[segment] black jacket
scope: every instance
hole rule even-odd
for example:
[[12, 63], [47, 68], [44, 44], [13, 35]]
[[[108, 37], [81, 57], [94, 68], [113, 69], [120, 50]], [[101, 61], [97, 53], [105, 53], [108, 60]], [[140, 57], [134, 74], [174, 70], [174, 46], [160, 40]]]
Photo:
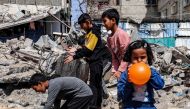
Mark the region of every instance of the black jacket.
[[[101, 34], [100, 27], [96, 25], [94, 25], [94, 23], [92, 28], [87, 34], [84, 38], [84, 46], [82, 46], [82, 48], [77, 50], [75, 53], [74, 58], [74, 59], [78, 59], [84, 57], [85, 57], [89, 60], [87, 61], [96, 61], [103, 58], [102, 56], [103, 56], [108, 52], [106, 47], [107, 46], [103, 45], [101, 38]], [[111, 57], [111, 54], [110, 55]]]

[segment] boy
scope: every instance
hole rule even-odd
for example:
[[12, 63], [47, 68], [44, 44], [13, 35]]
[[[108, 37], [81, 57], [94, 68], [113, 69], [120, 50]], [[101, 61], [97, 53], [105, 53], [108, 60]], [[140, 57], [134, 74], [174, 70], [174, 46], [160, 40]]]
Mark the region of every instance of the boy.
[[[51, 109], [54, 103], [54, 108], [56, 109], [88, 109], [88, 106], [92, 98], [92, 92], [88, 85], [86, 83], [79, 79], [74, 77], [59, 77], [54, 79], [48, 80], [45, 75], [39, 73], [35, 73], [30, 79], [30, 82], [33, 89], [37, 92], [45, 93], [47, 88], [48, 90], [48, 96], [47, 101], [45, 105], [44, 109]], [[60, 104], [62, 99], [66, 100], [66, 101], [62, 107], [60, 108]]]
[[[81, 58], [85, 57], [88, 63], [89, 63], [90, 71], [90, 85], [97, 89], [97, 97], [93, 98], [96, 100], [96, 109], [101, 109], [102, 97], [102, 77], [103, 67], [102, 56], [104, 53], [105, 47], [102, 42], [101, 37], [100, 27], [97, 26], [93, 24], [92, 23], [91, 17], [86, 13], [83, 13], [78, 19], [78, 24], [80, 24], [80, 27], [85, 30], [86, 34], [85, 38], [85, 42], [84, 46], [81, 47], [83, 48], [76, 50], [75, 48], [71, 48], [69, 51], [70, 55], [64, 60], [66, 64], [67, 63], [72, 61], [72, 60]], [[74, 52], [74, 56], [73, 54]]]
[[119, 19], [119, 14], [117, 10], [115, 9], [109, 9], [104, 12], [103, 11], [102, 17], [103, 23], [104, 25], [107, 30], [111, 30], [112, 33], [111, 34], [107, 39], [107, 44], [109, 49], [112, 54], [112, 71], [115, 77], [119, 78], [121, 74], [121, 72], [125, 71], [127, 67], [127, 63], [123, 61], [123, 59], [126, 49], [130, 42], [130, 38], [127, 33], [118, 27]]

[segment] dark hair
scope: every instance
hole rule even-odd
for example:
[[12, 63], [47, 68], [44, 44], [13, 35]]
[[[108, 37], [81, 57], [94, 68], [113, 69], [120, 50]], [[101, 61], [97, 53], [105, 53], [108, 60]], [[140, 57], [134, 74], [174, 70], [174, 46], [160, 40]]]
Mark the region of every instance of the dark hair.
[[87, 19], [88, 20], [91, 22], [92, 21], [90, 15], [86, 13], [83, 13], [83, 15], [82, 13], [78, 19], [78, 24], [84, 23]]
[[119, 23], [119, 21], [120, 17], [118, 11], [116, 9], [112, 8], [113, 9], [109, 9], [104, 12], [103, 11], [102, 18], [106, 17], [110, 19], [111, 20], [113, 18], [115, 18], [117, 26]]
[[132, 52], [134, 49], [145, 48], [146, 50], [147, 55], [148, 59], [148, 64], [151, 65], [152, 65], [154, 57], [152, 51], [151, 47], [150, 47], [149, 43], [148, 43], [144, 40], [137, 40], [133, 42], [129, 44], [129, 45], [124, 56], [124, 59], [123, 60], [127, 62], [131, 62]]
[[40, 82], [44, 82], [48, 80], [48, 79], [45, 75], [40, 73], [37, 73], [33, 75], [32, 76], [29, 81], [31, 86], [33, 86], [39, 84]]

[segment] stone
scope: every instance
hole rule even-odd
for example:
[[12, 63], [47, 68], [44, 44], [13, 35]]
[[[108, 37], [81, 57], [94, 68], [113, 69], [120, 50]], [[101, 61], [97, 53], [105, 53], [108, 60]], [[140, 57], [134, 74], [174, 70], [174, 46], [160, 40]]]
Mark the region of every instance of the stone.
[[172, 52], [173, 56], [177, 59], [181, 59], [183, 63], [187, 63], [190, 64], [190, 59], [189, 59], [184, 55], [182, 53], [175, 49], [173, 49]]
[[33, 39], [26, 38], [24, 42], [24, 46], [27, 47], [33, 46], [32, 45], [33, 41], [31, 40]]
[[176, 64], [181, 65], [182, 63], [182, 59], [177, 59], [175, 60]]
[[172, 57], [172, 52], [170, 51], [165, 51], [163, 57], [164, 60], [167, 65], [169, 65], [171, 63]]
[[180, 78], [184, 78], [185, 77], [185, 73], [180, 73], [179, 76]]

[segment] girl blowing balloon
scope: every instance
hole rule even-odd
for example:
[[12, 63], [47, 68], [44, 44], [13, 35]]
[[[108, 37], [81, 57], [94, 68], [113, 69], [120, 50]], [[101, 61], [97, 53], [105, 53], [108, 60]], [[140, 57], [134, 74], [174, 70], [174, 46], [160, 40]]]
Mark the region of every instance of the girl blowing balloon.
[[[153, 89], [158, 90], [163, 88], [164, 86], [164, 82], [160, 75], [154, 68], [150, 68], [149, 65], [152, 65], [153, 59], [153, 54], [150, 46], [146, 41], [142, 40], [138, 40], [133, 42], [129, 45], [124, 58], [124, 61], [129, 62], [130, 64], [127, 70], [123, 73], [122, 73], [117, 85], [118, 93], [118, 101], [122, 100], [123, 105], [122, 109], [157, 109], [154, 105], [155, 102]], [[147, 65], [143, 65], [144, 62]], [[141, 64], [138, 63], [143, 63]], [[147, 67], [148, 64], [148, 69]], [[148, 71], [149, 68], [149, 73]]]

